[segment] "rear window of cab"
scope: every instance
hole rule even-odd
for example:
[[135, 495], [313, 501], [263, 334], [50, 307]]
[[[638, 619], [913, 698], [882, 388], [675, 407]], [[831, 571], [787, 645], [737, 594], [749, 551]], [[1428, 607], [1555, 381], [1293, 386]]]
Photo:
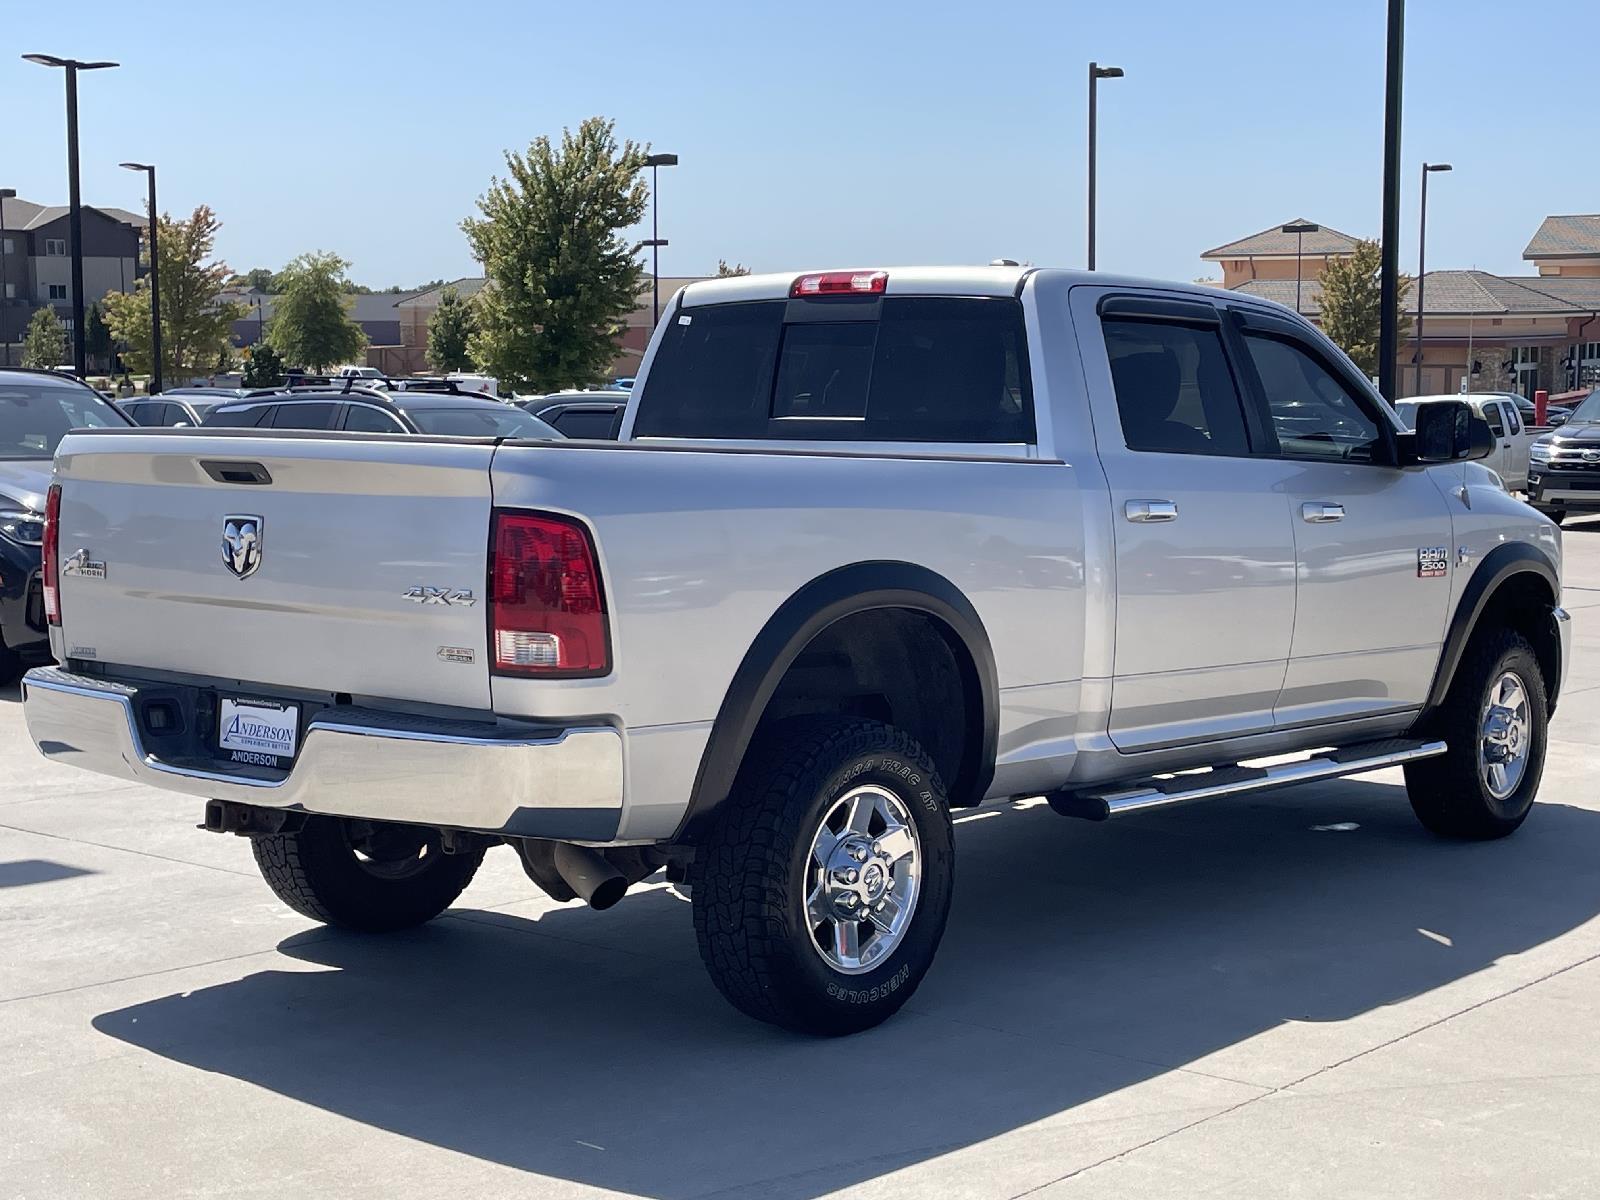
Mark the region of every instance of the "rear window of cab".
[[634, 428], [634, 437], [982, 443], [1031, 443], [1034, 439], [1034, 419], [1021, 303], [1010, 297], [851, 296], [741, 302], [685, 308], [673, 314], [643, 385]]

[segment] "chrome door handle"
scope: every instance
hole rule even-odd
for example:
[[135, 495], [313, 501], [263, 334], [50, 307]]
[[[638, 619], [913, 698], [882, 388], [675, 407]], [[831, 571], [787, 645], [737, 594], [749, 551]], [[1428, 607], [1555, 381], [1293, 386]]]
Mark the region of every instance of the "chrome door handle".
[[1124, 509], [1126, 520], [1137, 523], [1161, 523], [1175, 521], [1178, 515], [1178, 505], [1173, 501], [1154, 499], [1126, 500]]
[[1307, 502], [1302, 505], [1302, 519], [1309, 523], [1330, 523], [1342, 520], [1345, 514], [1343, 505], [1335, 503]]

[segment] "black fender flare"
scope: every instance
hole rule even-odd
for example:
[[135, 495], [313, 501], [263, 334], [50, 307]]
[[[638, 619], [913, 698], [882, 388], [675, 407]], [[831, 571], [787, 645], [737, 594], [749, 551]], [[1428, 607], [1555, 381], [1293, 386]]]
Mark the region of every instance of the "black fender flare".
[[[1443, 704], [1468, 643], [1482, 615], [1501, 586], [1518, 574], [1534, 574], [1546, 583], [1553, 597], [1560, 597], [1559, 576], [1550, 558], [1537, 547], [1522, 542], [1508, 542], [1495, 547], [1480, 562], [1462, 592], [1446, 634], [1439, 663], [1419, 721], [1424, 720]], [[1557, 681], [1552, 679], [1549, 701], [1554, 706]]]
[[764, 711], [788, 668], [817, 634], [841, 618], [867, 611], [892, 608], [916, 611], [937, 619], [957, 642], [952, 648], [980, 702], [976, 711], [968, 704], [967, 745], [978, 749], [965, 755], [956, 779], [948, 781], [949, 795], [956, 806], [978, 803], [993, 779], [998, 741], [998, 685], [993, 653], [982, 621], [966, 596], [945, 577], [917, 564], [889, 560], [860, 562], [832, 570], [804, 585], [780, 606], [754, 639], [728, 687], [700, 762], [687, 812], [673, 840], [693, 839], [730, 795], [739, 769]]

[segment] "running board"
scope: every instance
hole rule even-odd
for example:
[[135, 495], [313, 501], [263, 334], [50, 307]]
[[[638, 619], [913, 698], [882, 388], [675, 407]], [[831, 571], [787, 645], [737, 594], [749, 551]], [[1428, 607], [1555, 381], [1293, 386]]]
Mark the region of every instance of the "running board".
[[1063, 791], [1046, 796], [1052, 809], [1062, 815], [1102, 821], [1111, 817], [1205, 799], [1249, 793], [1299, 783], [1357, 774], [1441, 755], [1448, 749], [1443, 740], [1387, 739], [1321, 752], [1304, 759], [1267, 766], [1230, 765], [1193, 773], [1179, 774], [1107, 792]]

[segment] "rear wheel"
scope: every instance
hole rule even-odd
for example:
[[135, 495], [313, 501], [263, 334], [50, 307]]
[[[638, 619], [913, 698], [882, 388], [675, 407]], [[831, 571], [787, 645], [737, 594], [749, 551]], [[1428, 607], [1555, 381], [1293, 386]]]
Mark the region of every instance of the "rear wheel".
[[1496, 630], [1476, 637], [1460, 665], [1445, 702], [1434, 720], [1434, 730], [1450, 747], [1444, 755], [1406, 765], [1405, 778], [1414, 813], [1429, 830], [1445, 836], [1469, 839], [1499, 838], [1514, 832], [1530, 812], [1542, 774], [1546, 745], [1547, 700], [1542, 672], [1530, 643], [1514, 631]]
[[480, 865], [484, 850], [449, 855], [443, 852], [438, 831], [416, 826], [311, 815], [296, 832], [252, 837], [254, 857], [264, 879], [282, 901], [304, 915], [327, 924], [365, 932], [386, 932], [420, 925], [443, 912], [460, 896]]
[[858, 718], [786, 723], [754, 750], [725, 809], [697, 850], [691, 871], [695, 926], [702, 957], [718, 989], [740, 1010], [757, 1019], [805, 1033], [839, 1035], [866, 1029], [890, 1017], [911, 996], [930, 966], [946, 924], [953, 882], [953, 839], [947, 800], [931, 760], [910, 735], [879, 722]]

